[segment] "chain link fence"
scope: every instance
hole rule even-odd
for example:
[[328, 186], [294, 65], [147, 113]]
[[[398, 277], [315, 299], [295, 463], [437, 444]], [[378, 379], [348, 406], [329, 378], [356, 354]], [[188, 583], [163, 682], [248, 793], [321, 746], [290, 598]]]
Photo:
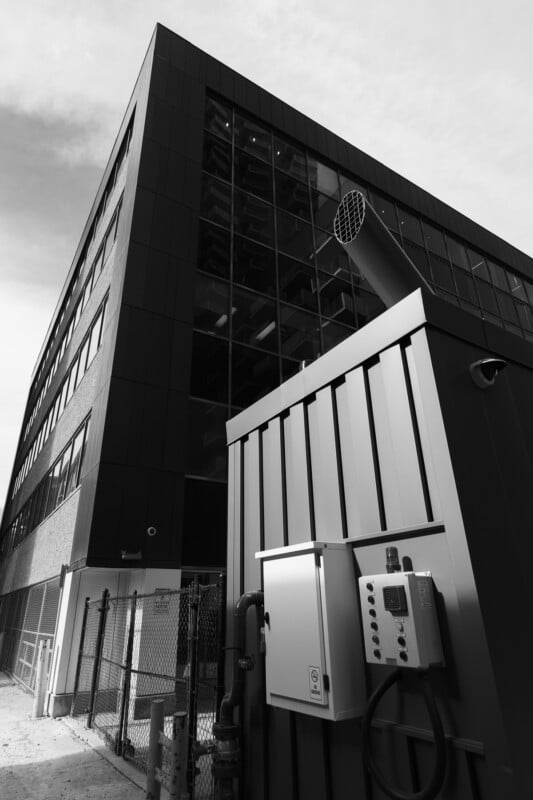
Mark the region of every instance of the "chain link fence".
[[86, 601], [76, 679], [76, 684], [71, 713], [76, 716], [87, 715], [87, 726], [97, 729], [113, 750], [146, 771], [149, 743], [151, 703], [155, 699], [164, 701], [165, 732], [169, 737], [172, 732], [172, 717], [175, 711], [186, 711], [188, 720], [187, 757], [187, 783], [191, 800], [208, 800], [215, 796], [211, 768], [211, 753], [214, 742], [212, 730], [223, 691], [223, 653], [225, 585], [222, 575], [217, 584], [201, 586], [196, 579], [186, 588], [177, 591], [110, 598], [106, 591], [101, 599]]

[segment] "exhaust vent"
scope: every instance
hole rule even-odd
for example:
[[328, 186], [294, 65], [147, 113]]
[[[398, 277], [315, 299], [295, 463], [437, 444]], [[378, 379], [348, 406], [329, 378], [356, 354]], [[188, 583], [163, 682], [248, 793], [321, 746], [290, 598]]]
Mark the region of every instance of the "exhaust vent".
[[334, 221], [334, 230], [335, 236], [341, 244], [348, 244], [356, 238], [362, 226], [365, 216], [365, 200], [363, 194], [353, 189], [344, 196], [337, 210]]

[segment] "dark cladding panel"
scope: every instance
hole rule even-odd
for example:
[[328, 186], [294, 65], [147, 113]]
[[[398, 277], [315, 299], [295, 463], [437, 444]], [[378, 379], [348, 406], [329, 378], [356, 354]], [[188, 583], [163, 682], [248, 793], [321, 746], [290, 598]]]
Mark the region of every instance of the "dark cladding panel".
[[155, 196], [153, 192], [147, 190], [140, 187], [136, 191], [131, 231], [132, 240], [148, 245], [150, 241], [153, 217]]

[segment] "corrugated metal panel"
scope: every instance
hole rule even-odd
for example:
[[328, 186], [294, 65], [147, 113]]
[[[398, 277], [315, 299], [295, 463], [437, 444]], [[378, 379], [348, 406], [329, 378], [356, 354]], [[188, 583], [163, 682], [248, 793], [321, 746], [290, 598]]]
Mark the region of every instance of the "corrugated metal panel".
[[285, 526], [284, 515], [285, 500], [283, 483], [284, 477], [281, 431], [281, 425], [279, 417], [271, 421], [263, 432], [262, 437], [264, 512], [264, 549], [270, 549], [283, 546], [284, 542], [284, 530]]
[[343, 512], [341, 505], [341, 489], [339, 479], [339, 469], [336, 440], [336, 421], [334, 417], [333, 399], [331, 386], [317, 392], [315, 399], [308, 406], [309, 437], [315, 521], [315, 534], [318, 541], [337, 540], [344, 537]]
[[313, 539], [312, 531], [310, 486], [308, 478], [308, 455], [307, 451], [305, 409], [302, 402], [292, 407], [288, 416], [283, 420], [285, 448], [285, 463], [288, 531], [289, 544], [294, 544], [309, 541]]

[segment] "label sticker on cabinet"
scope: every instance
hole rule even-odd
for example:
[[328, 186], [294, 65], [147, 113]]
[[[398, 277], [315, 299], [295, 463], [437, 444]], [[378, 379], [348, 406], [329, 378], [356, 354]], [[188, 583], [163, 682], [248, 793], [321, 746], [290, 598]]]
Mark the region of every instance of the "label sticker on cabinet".
[[323, 701], [323, 696], [322, 677], [320, 668], [315, 666], [308, 666], [309, 676], [310, 699], [314, 701], [321, 702]]

